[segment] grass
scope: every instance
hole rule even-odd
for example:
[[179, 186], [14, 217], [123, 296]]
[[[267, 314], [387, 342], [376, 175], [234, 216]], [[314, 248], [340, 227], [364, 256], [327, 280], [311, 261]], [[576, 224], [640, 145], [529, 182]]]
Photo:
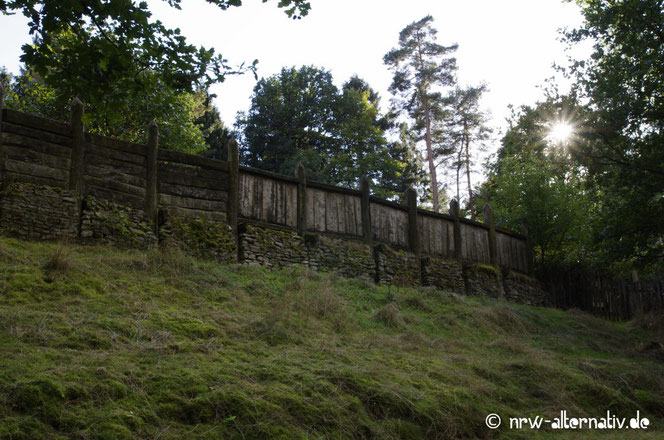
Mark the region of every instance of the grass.
[[[226, 439], [315, 439], [378, 438], [384, 439], [529, 438], [661, 438], [664, 433], [664, 362], [661, 317], [647, 317], [631, 323], [611, 323], [580, 312], [527, 307], [489, 299], [465, 297], [428, 288], [400, 289], [320, 274], [296, 267], [275, 271], [196, 260], [175, 249], [146, 252], [23, 242], [0, 237], [0, 439]], [[563, 409], [575, 417], [601, 417], [609, 410], [622, 417], [647, 416], [653, 425], [646, 431], [574, 431], [487, 429], [486, 414], [497, 413], [502, 417], [555, 416]]]

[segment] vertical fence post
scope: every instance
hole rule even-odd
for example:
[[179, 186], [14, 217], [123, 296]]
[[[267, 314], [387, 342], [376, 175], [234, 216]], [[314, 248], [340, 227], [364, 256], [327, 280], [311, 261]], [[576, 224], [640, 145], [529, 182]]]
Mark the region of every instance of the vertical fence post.
[[528, 224], [526, 220], [522, 221], [521, 230], [522, 235], [524, 235], [526, 239], [526, 256], [527, 274], [532, 277], [534, 274], [533, 246], [533, 242], [528, 229]]
[[154, 119], [147, 126], [148, 136], [146, 150], [146, 180], [145, 203], [145, 214], [153, 223], [155, 229], [155, 233], [157, 232], [158, 212], [158, 165], [157, 159], [158, 155], [158, 125]]
[[237, 236], [238, 226], [239, 204], [239, 151], [237, 142], [231, 139], [228, 143], [228, 154], [229, 176], [227, 214], [227, 221], [231, 228], [234, 235]]
[[298, 235], [303, 236], [307, 232], [306, 217], [306, 172], [303, 164], [299, 162], [296, 168], [296, 176], [298, 180], [297, 195], [297, 227]]
[[461, 225], [459, 214], [459, 205], [457, 199], [452, 199], [450, 203], [450, 215], [452, 215], [454, 222], [454, 245], [455, 257], [461, 265], [463, 261], [462, 244]]
[[373, 234], [371, 224], [370, 199], [370, 192], [369, 183], [368, 179], [364, 176], [362, 176], [360, 181], [361, 201], [361, 209], [362, 231], [364, 240], [368, 243], [371, 244], [373, 240]]
[[491, 265], [498, 267], [497, 243], [496, 240], [496, 232], [494, 216], [492, 209], [489, 204], [485, 204], [483, 208], [483, 213], [484, 223], [488, 225], [488, 234], [490, 261]]
[[409, 188], [406, 193], [406, 200], [408, 208], [408, 243], [410, 251], [418, 255], [420, 254], [420, 249], [418, 227], [417, 200], [417, 193], [413, 188]]
[[69, 180], [69, 189], [73, 191], [80, 198], [83, 194], [83, 181], [85, 150], [85, 128], [83, 123], [84, 105], [76, 96], [72, 101], [71, 106], [70, 121], [72, 129], [72, 147]]

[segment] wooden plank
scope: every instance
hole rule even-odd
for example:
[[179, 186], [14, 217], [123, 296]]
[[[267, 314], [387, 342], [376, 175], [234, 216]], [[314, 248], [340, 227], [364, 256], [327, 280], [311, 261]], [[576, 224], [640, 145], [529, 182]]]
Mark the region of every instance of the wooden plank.
[[2, 120], [10, 123], [57, 134], [67, 136], [71, 135], [71, 126], [66, 123], [33, 115], [28, 114], [9, 109], [4, 109]]
[[85, 175], [85, 183], [91, 185], [112, 191], [121, 193], [139, 198], [144, 198], [145, 194], [145, 189], [143, 188], [121, 182], [117, 180], [111, 180], [104, 178], [98, 178], [90, 175]]
[[238, 193], [239, 203], [239, 216], [246, 218], [251, 218], [251, 203], [253, 191], [253, 180], [251, 176], [247, 174], [239, 174], [239, 189]]
[[94, 166], [100, 168], [105, 168], [120, 173], [144, 179], [146, 171], [144, 166], [134, 163], [124, 162], [95, 153], [93, 154], [90, 153], [86, 155], [86, 161], [89, 166]]
[[35, 164], [12, 160], [8, 158], [5, 163], [6, 170], [10, 172], [44, 178], [64, 183], [67, 182], [69, 175], [68, 171]]
[[338, 201], [336, 196], [334, 193], [326, 191], [325, 194], [325, 222], [326, 226], [325, 231], [328, 232], [339, 232], [338, 205]]
[[159, 168], [173, 173], [217, 181], [220, 180], [227, 180], [229, 175], [227, 171], [207, 169], [199, 167], [184, 165], [180, 165], [169, 163], [164, 163], [159, 163]]
[[125, 152], [115, 149], [95, 144], [90, 144], [87, 149], [88, 155], [95, 154], [101, 157], [127, 163], [139, 165], [143, 167], [145, 166], [145, 156]]
[[298, 180], [297, 193], [297, 228], [299, 236], [303, 236], [307, 230], [307, 214], [306, 216], [307, 208], [307, 202], [306, 191], [307, 193], [306, 172], [302, 163], [298, 163], [296, 169], [296, 176]]
[[171, 150], [159, 149], [158, 154], [158, 161], [174, 162], [192, 166], [201, 167], [208, 170], [221, 171], [227, 173], [229, 172], [229, 166], [228, 162], [221, 161], [217, 160]]
[[63, 149], [64, 149], [61, 155], [68, 155], [71, 148], [71, 137], [59, 135], [13, 124], [6, 123], [4, 120], [1, 125], [3, 133], [19, 136], [32, 140], [36, 140], [49, 143], [50, 144], [54, 144]]
[[87, 133], [89, 143], [99, 146], [118, 151], [139, 156], [145, 157], [146, 151], [145, 145], [137, 143], [129, 142], [114, 138]]
[[122, 205], [129, 206], [136, 209], [142, 210], [144, 203], [144, 197], [138, 197], [123, 192], [112, 190], [105, 186], [101, 187], [87, 182], [86, 189], [86, 193], [97, 198], [105, 200]]
[[346, 230], [346, 234], [358, 236], [363, 236], [362, 223], [362, 198], [354, 195], [344, 195], [344, 201], [347, 221]]
[[228, 179], [224, 179], [228, 184], [228, 188], [227, 190], [228, 196], [226, 204], [227, 220], [231, 228], [234, 237], [237, 239], [238, 229], [238, 221], [240, 208], [239, 205], [240, 178], [239, 165], [239, 148], [237, 143], [233, 138], [227, 142], [228, 175]]
[[192, 173], [188, 174], [180, 172], [173, 172], [168, 169], [165, 169], [166, 164], [161, 163], [159, 164], [158, 177], [160, 183], [179, 184], [205, 189], [209, 189], [228, 192], [229, 188], [229, 175], [220, 173], [219, 179], [211, 179], [199, 177]]
[[204, 188], [172, 184], [160, 181], [159, 184], [159, 192], [163, 194], [172, 195], [183, 197], [214, 201], [224, 202], [228, 202], [228, 193], [225, 191], [220, 191]]
[[69, 158], [71, 154], [71, 147], [61, 145], [46, 141], [28, 137], [22, 135], [9, 132], [3, 133], [2, 141], [4, 145], [10, 145], [27, 149], [50, 155]]
[[203, 218], [210, 221], [224, 221], [228, 218], [225, 213], [184, 208], [180, 207], [172, 206], [167, 206], [161, 205], [160, 208], [166, 210], [169, 217], [174, 217], [197, 218], [195, 219]]
[[226, 212], [227, 207], [225, 202], [212, 201], [169, 195], [161, 193], [158, 196], [160, 205], [171, 206], [192, 209], [197, 209], [203, 211]]
[[31, 183], [31, 184], [48, 186], [52, 187], [56, 187], [65, 189], [66, 185], [66, 180], [57, 180], [35, 176], [14, 172], [6, 171], [6, 178], [8, 184], [12, 182]]
[[129, 185], [144, 189], [146, 181], [144, 177], [125, 173], [116, 168], [102, 167], [90, 164], [87, 164], [86, 171], [86, 177], [89, 176], [98, 179], [109, 181], [117, 181]]
[[361, 220], [362, 234], [365, 241], [371, 245], [373, 238], [373, 233], [371, 224], [370, 201], [370, 191], [368, 179], [364, 176], [362, 176], [361, 181], [361, 207], [360, 205], [361, 213]]
[[3, 148], [7, 157], [14, 160], [38, 164], [58, 169], [69, 170], [70, 164], [70, 159], [66, 157], [56, 156], [27, 148], [14, 146], [6, 143]]

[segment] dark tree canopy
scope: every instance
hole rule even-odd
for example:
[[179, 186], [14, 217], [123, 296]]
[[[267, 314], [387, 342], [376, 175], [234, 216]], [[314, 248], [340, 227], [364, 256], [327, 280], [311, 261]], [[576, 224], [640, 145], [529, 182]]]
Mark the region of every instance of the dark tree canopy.
[[396, 156], [385, 136], [385, 132], [390, 126], [388, 119], [380, 114], [377, 106], [379, 98], [366, 82], [356, 77], [351, 78], [340, 90], [334, 85], [332, 77], [328, 71], [312, 66], [298, 68], [284, 68], [279, 74], [260, 80], [254, 89], [251, 107], [247, 114], [240, 115], [237, 125], [242, 135], [243, 162], [248, 165], [284, 174], [292, 175], [298, 162], [303, 163], [311, 180], [357, 188], [361, 176], [367, 176], [375, 187], [375, 192], [385, 196], [392, 196], [399, 186], [396, 182], [405, 165], [401, 157]]
[[664, 150], [664, 41], [664, 4], [659, 0], [586, 0], [578, 2], [586, 22], [582, 27], [567, 33], [568, 42], [573, 43], [589, 38], [594, 40], [594, 52], [589, 60], [577, 62], [571, 70], [578, 80], [578, 92], [589, 101], [590, 109], [583, 142], [577, 150], [589, 171], [589, 179], [602, 194], [598, 209], [602, 222], [596, 236], [603, 244], [609, 258], [643, 264], [661, 264], [664, 260], [664, 221]]
[[[21, 60], [38, 74], [47, 84], [72, 96], [85, 93], [86, 101], [107, 102], [109, 107], [121, 108], [129, 96], [137, 91], [154, 85], [148, 77], [157, 77], [164, 86], [177, 91], [192, 91], [199, 87], [223, 80], [225, 75], [243, 70], [230, 68], [226, 60], [213, 49], [192, 46], [177, 29], [169, 29], [157, 20], [153, 20], [146, 1], [136, 2], [132, 0], [54, 1], [20, 0], [0, 0], [0, 13], [21, 13], [30, 19], [29, 26], [34, 43], [24, 45]], [[305, 16], [309, 9], [309, 3], [304, 0], [280, 0], [277, 6], [286, 8], [286, 13], [293, 17]], [[241, 0], [206, 0], [224, 9], [242, 4]], [[167, 0], [170, 6], [180, 8], [181, 0]]]

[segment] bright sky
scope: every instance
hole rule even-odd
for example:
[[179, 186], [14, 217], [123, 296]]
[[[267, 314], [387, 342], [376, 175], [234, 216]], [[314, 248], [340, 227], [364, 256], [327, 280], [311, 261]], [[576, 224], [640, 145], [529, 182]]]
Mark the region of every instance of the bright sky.
[[[338, 86], [356, 73], [381, 94], [383, 110], [388, 105], [390, 96], [387, 90], [392, 77], [382, 61], [383, 55], [398, 44], [398, 33], [407, 25], [430, 14], [434, 17], [434, 25], [438, 30], [438, 43], [445, 45], [459, 43], [457, 55], [459, 83], [468, 85], [486, 82], [490, 89], [483, 103], [493, 116], [493, 126], [504, 129], [509, 105], [533, 104], [542, 94], [538, 86], [555, 73], [551, 66], [555, 62], [565, 65], [568, 54], [559, 39], [558, 29], [578, 26], [582, 21], [577, 5], [560, 0], [311, 0], [312, 10], [303, 20], [291, 20], [276, 6], [277, 0], [263, 4], [258, 0], [245, 0], [244, 6], [223, 11], [201, 0], [185, 0], [181, 11], [170, 8], [164, 0], [149, 0], [154, 16], [170, 27], [179, 27], [191, 43], [213, 47], [234, 65], [259, 59], [258, 77], [274, 75], [284, 66], [316, 65], [330, 70]], [[232, 126], [237, 112], [248, 110], [255, 80], [251, 74], [228, 77], [225, 83], [213, 87], [212, 91], [218, 95], [216, 103], [226, 124]], [[13, 72], [18, 72], [20, 46], [29, 40], [25, 18], [21, 16], [0, 17], [0, 63]], [[579, 58], [589, 53], [587, 47], [571, 53]]]

